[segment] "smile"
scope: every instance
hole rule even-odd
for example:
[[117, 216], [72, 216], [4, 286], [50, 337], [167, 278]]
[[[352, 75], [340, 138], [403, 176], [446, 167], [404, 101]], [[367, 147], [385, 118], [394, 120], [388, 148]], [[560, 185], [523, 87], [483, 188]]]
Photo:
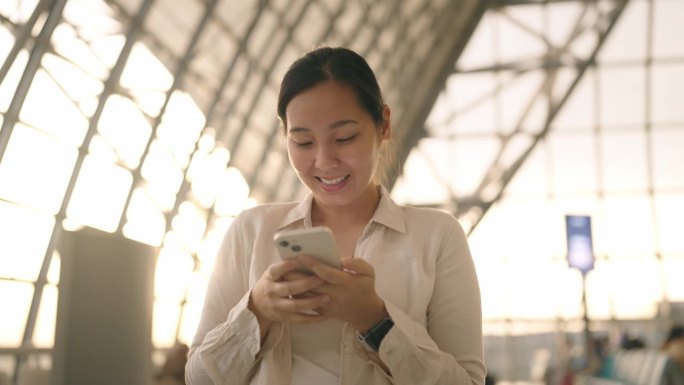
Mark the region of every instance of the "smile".
[[346, 180], [350, 176], [348, 173], [347, 175], [332, 179], [328, 179], [321, 177], [316, 177], [316, 179], [317, 179], [325, 185], [331, 186], [336, 185]]

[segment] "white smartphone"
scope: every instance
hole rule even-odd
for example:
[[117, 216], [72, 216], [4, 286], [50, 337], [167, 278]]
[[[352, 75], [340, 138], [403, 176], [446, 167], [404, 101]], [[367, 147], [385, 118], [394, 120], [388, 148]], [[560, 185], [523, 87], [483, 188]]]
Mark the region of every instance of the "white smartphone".
[[277, 248], [281, 258], [290, 258], [302, 255], [309, 255], [332, 267], [341, 268], [341, 261], [338, 255], [333, 234], [331, 230], [324, 226], [318, 226], [307, 228], [281, 231], [275, 234], [274, 239]]

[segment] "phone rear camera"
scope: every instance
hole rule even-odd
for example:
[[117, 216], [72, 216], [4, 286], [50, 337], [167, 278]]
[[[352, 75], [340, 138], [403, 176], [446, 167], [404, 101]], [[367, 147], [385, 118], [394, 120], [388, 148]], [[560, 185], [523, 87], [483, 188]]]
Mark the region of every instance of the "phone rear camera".
[[285, 241], [280, 241], [279, 244], [281, 247], [287, 247], [289, 244], [289, 242]]
[[290, 248], [294, 251], [297, 252], [301, 250], [301, 246], [297, 245], [294, 245]]

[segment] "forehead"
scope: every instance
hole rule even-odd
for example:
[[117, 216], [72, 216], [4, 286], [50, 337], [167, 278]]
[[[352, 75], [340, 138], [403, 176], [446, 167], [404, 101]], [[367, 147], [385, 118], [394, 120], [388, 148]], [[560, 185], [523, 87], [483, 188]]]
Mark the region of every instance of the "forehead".
[[302, 92], [293, 97], [286, 109], [286, 116], [288, 126], [303, 124], [316, 124], [317, 120], [324, 124], [328, 121], [340, 119], [346, 119], [352, 116], [356, 116], [363, 115], [365, 112], [358, 100], [357, 94], [353, 88], [347, 84], [335, 81], [326, 81]]

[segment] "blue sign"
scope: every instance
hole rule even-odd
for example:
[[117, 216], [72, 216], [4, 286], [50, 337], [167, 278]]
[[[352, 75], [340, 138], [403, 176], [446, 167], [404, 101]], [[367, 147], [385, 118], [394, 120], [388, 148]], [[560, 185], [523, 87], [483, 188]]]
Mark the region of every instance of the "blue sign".
[[566, 215], [567, 256], [568, 266], [580, 270], [584, 275], [594, 267], [594, 260], [592, 236], [591, 225], [591, 217], [582, 215]]

